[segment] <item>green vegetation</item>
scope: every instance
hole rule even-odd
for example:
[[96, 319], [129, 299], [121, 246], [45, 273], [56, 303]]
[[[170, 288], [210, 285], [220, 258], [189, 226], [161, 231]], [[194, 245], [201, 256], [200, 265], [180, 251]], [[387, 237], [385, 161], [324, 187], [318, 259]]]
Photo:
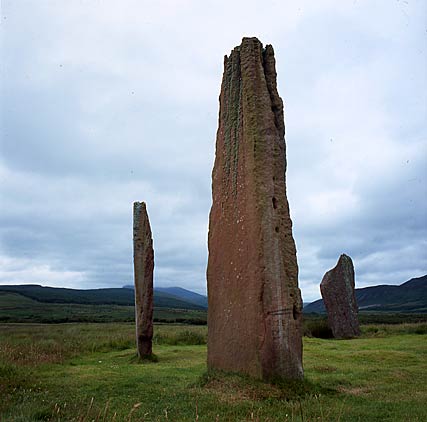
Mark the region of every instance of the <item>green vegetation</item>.
[[[68, 303], [45, 303], [39, 302], [19, 294], [0, 291], [0, 322], [49, 323], [82, 322], [130, 322], [134, 321], [134, 306], [91, 304], [93, 305]], [[174, 309], [155, 307], [154, 312], [154, 318], [156, 322], [178, 322], [197, 325], [206, 324], [207, 315], [205, 310]]]
[[305, 381], [301, 383], [277, 383], [272, 385], [233, 374], [214, 373], [206, 374], [206, 326], [155, 325], [154, 350], [158, 362], [135, 363], [134, 324], [115, 323], [111, 324], [4, 324], [0, 325], [0, 420], [15, 422], [48, 420], [53, 421], [254, 421], [423, 421], [427, 419], [427, 387], [425, 381], [427, 370], [427, 324], [370, 325], [362, 326], [363, 337], [352, 340], [329, 340], [314, 338], [304, 338]]
[[[398, 325], [399, 329], [412, 325], [418, 328], [427, 326], [427, 314], [405, 314], [401, 313], [395, 314], [388, 314], [381, 312], [379, 313], [359, 314], [359, 321], [362, 327], [362, 331], [370, 327], [370, 330], [377, 329], [381, 332], [386, 329], [393, 332], [394, 328], [393, 325]], [[303, 335], [307, 337], [322, 338], [327, 339], [333, 337], [331, 329], [329, 328], [326, 315], [318, 314], [304, 314], [303, 319]], [[407, 332], [406, 328], [403, 330]]]
[[[134, 322], [134, 307], [122, 305], [81, 304], [69, 303], [42, 303], [16, 293], [11, 293], [0, 290], [0, 322], [27, 323], [56, 323], [79, 322]], [[207, 310], [189, 309], [176, 309], [160, 307], [155, 307], [154, 314], [154, 322], [165, 323], [179, 323], [195, 325], [206, 325], [207, 317]], [[379, 312], [369, 314], [361, 313], [359, 317], [361, 324], [399, 324], [407, 322], [427, 322], [427, 314], [405, 314], [401, 313], [389, 314]], [[304, 314], [304, 335], [311, 337], [319, 337], [328, 338], [328, 330], [325, 315], [317, 314]]]

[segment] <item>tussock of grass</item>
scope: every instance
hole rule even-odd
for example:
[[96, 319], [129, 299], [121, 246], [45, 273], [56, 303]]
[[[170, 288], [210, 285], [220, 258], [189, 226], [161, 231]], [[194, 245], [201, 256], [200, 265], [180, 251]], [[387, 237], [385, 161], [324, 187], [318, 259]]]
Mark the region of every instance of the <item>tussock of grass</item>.
[[326, 319], [324, 318], [318, 318], [310, 320], [305, 320], [303, 326], [303, 336], [310, 337], [328, 339], [333, 338], [332, 330], [330, 329]]
[[203, 374], [194, 386], [200, 387], [219, 398], [222, 402], [231, 403], [248, 400], [256, 401], [277, 398], [281, 398], [281, 392], [280, 388], [272, 384], [263, 383], [262, 381], [252, 379], [243, 375], [236, 374], [218, 371], [210, 371]]
[[274, 379], [269, 382], [254, 379], [248, 376], [215, 370], [212, 370], [202, 375], [198, 381], [197, 385], [218, 396], [221, 401], [230, 402], [236, 402], [244, 400], [260, 401], [265, 400], [282, 400], [289, 401], [301, 399], [308, 396], [314, 396], [328, 391], [314, 384], [308, 380], [292, 380]]
[[320, 365], [318, 366], [314, 366], [313, 369], [318, 372], [325, 373], [336, 372], [337, 370], [337, 368], [329, 365]]
[[153, 353], [150, 355], [148, 355], [143, 357], [139, 357], [137, 354], [133, 355], [129, 361], [131, 363], [137, 364], [152, 363], [156, 363], [159, 361], [158, 356]]
[[164, 333], [160, 332], [155, 334], [153, 338], [153, 344], [170, 345], [203, 345], [207, 343], [206, 335], [208, 334], [186, 329], [188, 330], [173, 332], [175, 333]]
[[9, 394], [21, 389], [29, 388], [33, 381], [29, 379], [34, 376], [33, 371], [28, 371], [24, 370], [18, 366], [13, 364], [4, 363], [0, 363], [0, 397], [5, 394]]

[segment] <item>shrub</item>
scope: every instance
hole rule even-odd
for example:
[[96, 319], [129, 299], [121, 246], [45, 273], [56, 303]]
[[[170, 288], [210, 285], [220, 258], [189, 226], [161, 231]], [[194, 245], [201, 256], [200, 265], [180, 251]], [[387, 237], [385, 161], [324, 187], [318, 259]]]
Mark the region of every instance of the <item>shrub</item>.
[[194, 331], [188, 330], [183, 331], [179, 331], [175, 333], [171, 334], [156, 333], [153, 338], [153, 342], [156, 344], [171, 345], [201, 345], [206, 344], [206, 337], [202, 334]]
[[414, 332], [416, 334], [427, 334], [427, 324], [420, 324], [419, 327], [416, 328]]
[[333, 338], [332, 330], [330, 329], [326, 320], [322, 319], [316, 319], [318, 320], [306, 321], [304, 323], [303, 335], [307, 337], [313, 337], [317, 338], [328, 339]]

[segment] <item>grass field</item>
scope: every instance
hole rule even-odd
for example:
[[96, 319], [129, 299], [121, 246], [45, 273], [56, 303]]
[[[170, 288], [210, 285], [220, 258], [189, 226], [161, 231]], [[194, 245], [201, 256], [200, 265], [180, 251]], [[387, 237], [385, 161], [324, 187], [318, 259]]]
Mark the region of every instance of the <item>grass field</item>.
[[133, 324], [116, 323], [112, 324], [64, 324], [56, 325], [0, 324], [0, 421], [7, 421], [189, 421], [427, 421], [427, 333], [425, 324], [383, 325], [363, 326], [363, 337], [353, 340], [326, 340], [314, 338], [304, 338], [304, 356], [305, 378], [304, 383], [271, 385], [235, 375], [217, 373], [206, 376], [206, 339], [207, 327], [160, 325], [155, 326], [154, 351], [158, 358], [156, 363], [138, 363], [135, 358]]

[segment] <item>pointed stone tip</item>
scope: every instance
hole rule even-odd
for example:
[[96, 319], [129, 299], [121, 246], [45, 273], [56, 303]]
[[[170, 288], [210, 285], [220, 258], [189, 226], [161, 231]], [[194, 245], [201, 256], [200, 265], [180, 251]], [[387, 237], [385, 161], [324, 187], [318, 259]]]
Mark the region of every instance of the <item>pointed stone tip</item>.
[[267, 44], [264, 49], [264, 54], [270, 55], [274, 56], [274, 49], [272, 45], [271, 44]]
[[243, 37], [242, 40], [242, 44], [246, 42], [256, 42], [261, 43], [259, 39], [256, 37]]
[[142, 201], [141, 202], [135, 201], [133, 204], [133, 209], [137, 211], [146, 210], [146, 203]]
[[[252, 44], [256, 44], [260, 45], [262, 51], [263, 50], [264, 50], [262, 42], [256, 37], [243, 37], [240, 45], [234, 47], [229, 56], [225, 55], [224, 58], [224, 65], [226, 64], [228, 60], [232, 58], [235, 54], [239, 54], [242, 48], [246, 48], [250, 45]], [[266, 48], [269, 47], [269, 51], [271, 51], [274, 56], [274, 52], [273, 49], [271, 45], [267, 45]]]
[[339, 260], [350, 260], [350, 261], [352, 260], [350, 256], [349, 256], [344, 253], [343, 252], [340, 256]]
[[333, 270], [338, 269], [336, 268], [343, 267], [350, 268], [350, 267], [354, 269], [354, 265], [351, 257], [343, 253], [344, 254], [341, 254]]
[[260, 45], [262, 50], [263, 45], [260, 40], [256, 37], [243, 37], [242, 40], [241, 45], [238, 47], [235, 48], [243, 48], [246, 46], [256, 44]]

